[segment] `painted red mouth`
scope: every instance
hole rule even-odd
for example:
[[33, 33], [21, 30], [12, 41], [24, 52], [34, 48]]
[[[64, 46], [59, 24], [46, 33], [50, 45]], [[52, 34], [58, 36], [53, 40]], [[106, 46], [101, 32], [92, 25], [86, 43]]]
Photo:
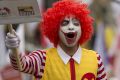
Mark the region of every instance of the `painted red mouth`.
[[64, 33], [66, 37], [71, 39], [76, 38], [74, 37], [78, 34], [75, 32], [71, 32], [67, 33]]
[[71, 32], [67, 33], [64, 33], [66, 39], [68, 44], [71, 44], [75, 42], [77, 34], [77, 32]]

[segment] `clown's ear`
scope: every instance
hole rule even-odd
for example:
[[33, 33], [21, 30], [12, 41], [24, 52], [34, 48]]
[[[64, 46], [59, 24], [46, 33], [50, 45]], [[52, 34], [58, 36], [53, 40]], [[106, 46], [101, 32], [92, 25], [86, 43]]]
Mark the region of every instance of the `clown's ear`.
[[81, 0], [59, 0], [62, 1], [71, 1], [81, 3], [83, 1]]

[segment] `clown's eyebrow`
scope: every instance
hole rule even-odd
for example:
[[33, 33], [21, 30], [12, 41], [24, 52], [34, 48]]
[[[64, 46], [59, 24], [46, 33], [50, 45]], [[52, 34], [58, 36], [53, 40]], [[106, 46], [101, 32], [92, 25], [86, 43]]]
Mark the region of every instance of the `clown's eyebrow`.
[[66, 22], [70, 22], [70, 20], [63, 20], [63, 23], [65, 21]]
[[70, 21], [70, 18], [66, 17], [64, 20]]
[[77, 22], [79, 22], [79, 20], [74, 18], [72, 18], [72, 21]]
[[62, 23], [67, 22], [65, 23], [69, 24], [70, 20], [65, 20], [65, 18], [62, 22]]

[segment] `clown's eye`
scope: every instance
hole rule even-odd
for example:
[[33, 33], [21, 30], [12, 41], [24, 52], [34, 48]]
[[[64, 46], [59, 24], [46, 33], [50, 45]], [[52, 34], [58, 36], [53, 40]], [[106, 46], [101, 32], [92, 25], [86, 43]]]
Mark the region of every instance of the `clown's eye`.
[[63, 20], [61, 24], [61, 26], [67, 26], [69, 24], [69, 20]]
[[75, 26], [79, 26], [80, 24], [79, 20], [75, 19], [73, 19], [73, 23]]
[[75, 26], [79, 26], [80, 25], [79, 22], [75, 22], [73, 23]]

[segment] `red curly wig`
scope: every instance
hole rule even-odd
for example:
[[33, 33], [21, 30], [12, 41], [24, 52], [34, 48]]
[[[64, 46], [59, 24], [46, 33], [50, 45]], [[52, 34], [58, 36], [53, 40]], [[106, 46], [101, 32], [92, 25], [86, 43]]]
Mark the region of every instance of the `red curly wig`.
[[79, 3], [67, 0], [62, 0], [64, 1], [59, 1], [53, 4], [52, 8], [49, 8], [43, 15], [43, 19], [41, 27], [43, 34], [53, 43], [55, 47], [58, 45], [59, 40], [59, 36], [58, 34], [60, 26], [61, 21], [63, 20], [66, 15], [73, 15], [80, 21], [82, 32], [82, 34], [79, 40], [79, 43], [82, 44], [91, 38], [93, 31], [93, 19], [90, 15], [89, 17], [90, 11], [86, 8], [88, 7], [87, 4]]

